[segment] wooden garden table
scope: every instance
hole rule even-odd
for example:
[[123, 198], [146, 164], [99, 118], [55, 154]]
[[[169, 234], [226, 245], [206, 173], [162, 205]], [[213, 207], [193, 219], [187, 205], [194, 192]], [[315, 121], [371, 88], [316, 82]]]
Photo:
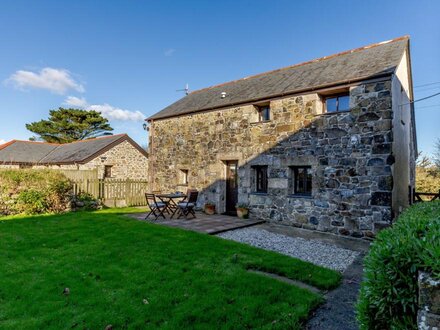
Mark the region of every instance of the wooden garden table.
[[166, 206], [166, 211], [169, 211], [170, 215], [171, 219], [175, 214], [178, 208], [177, 202], [174, 200], [178, 200], [178, 199], [182, 200], [187, 197], [186, 196], [185, 194], [179, 193], [171, 193], [167, 194], [156, 194], [156, 198], [157, 197], [168, 206]]

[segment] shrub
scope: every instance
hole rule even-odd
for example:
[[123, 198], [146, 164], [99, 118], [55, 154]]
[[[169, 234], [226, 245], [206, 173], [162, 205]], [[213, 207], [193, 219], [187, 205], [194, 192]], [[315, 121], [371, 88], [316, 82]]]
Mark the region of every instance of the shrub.
[[99, 209], [103, 206], [99, 203], [101, 202], [95, 198], [91, 194], [83, 192], [80, 192], [79, 194], [73, 197], [72, 201], [72, 205], [75, 210], [94, 210]]
[[415, 205], [406, 210], [392, 227], [379, 233], [372, 245], [368, 254], [365, 259], [365, 268], [364, 277], [357, 306], [357, 316], [361, 329], [416, 329], [417, 303], [417, 278], [419, 270], [431, 272], [435, 277], [440, 277], [440, 202], [428, 202]]
[[6, 215], [24, 213], [28, 214], [45, 213], [57, 213], [65, 211], [69, 208], [72, 188], [72, 183], [62, 173], [51, 170], [0, 170], [0, 214]]

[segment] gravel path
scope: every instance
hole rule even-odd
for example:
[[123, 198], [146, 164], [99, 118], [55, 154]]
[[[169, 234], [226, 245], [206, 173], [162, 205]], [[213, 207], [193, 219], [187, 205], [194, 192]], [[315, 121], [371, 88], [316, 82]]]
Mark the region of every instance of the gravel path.
[[301, 238], [287, 236], [270, 232], [263, 229], [255, 228], [243, 228], [218, 234], [219, 237], [249, 244], [256, 247], [281, 253], [289, 256], [298, 258], [315, 264], [342, 272], [359, 256], [359, 252], [348, 250], [314, 240], [308, 240]]

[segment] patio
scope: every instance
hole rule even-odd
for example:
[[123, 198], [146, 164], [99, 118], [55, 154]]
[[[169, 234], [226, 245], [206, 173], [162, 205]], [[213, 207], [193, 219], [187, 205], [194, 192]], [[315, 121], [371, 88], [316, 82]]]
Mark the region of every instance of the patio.
[[211, 235], [214, 235], [223, 232], [240, 228], [249, 227], [266, 222], [264, 220], [242, 219], [237, 217], [217, 214], [213, 215], [208, 215], [201, 212], [196, 212], [196, 218], [187, 220], [183, 218], [177, 219], [176, 218], [170, 219], [167, 216], [167, 219], [160, 218], [156, 221], [152, 216], [150, 220], [145, 220], [146, 213], [131, 214], [130, 216], [143, 221], [149, 221], [153, 223], [190, 230]]

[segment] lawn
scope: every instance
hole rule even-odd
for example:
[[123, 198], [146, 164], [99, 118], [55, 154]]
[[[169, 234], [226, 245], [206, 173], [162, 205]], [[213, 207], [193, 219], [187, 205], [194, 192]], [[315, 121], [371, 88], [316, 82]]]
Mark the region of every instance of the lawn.
[[[210, 236], [133, 220], [123, 215], [128, 210], [106, 210], [97, 212], [84, 212], [59, 215], [18, 217], [0, 222], [0, 329], [103, 329], [110, 324], [116, 329], [135, 328], [196, 329], [219, 328], [226, 329], [249, 328], [299, 328], [310, 312], [322, 302], [322, 297], [307, 290], [247, 271], [251, 268], [269, 271], [311, 284], [324, 290], [339, 285], [340, 275], [333, 271], [275, 253]], [[69, 294], [63, 294], [64, 288], [69, 288]]]

